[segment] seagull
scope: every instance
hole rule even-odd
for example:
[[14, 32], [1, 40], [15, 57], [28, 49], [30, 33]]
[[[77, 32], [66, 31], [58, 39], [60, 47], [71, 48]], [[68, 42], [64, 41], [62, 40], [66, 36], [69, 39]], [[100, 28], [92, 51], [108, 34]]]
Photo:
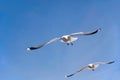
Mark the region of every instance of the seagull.
[[79, 38], [75, 36], [84, 35], [91, 35], [96, 33], [101, 30], [100, 28], [93, 31], [89, 32], [78, 32], [67, 35], [62, 35], [64, 36], [54, 38], [40, 45], [31, 47], [28, 47], [27, 50], [35, 50], [43, 47], [44, 46], [45, 46], [49, 44], [58, 40], [60, 40], [62, 42], [67, 44], [68, 45], [73, 45], [72, 41], [73, 43], [75, 41]]
[[111, 64], [115, 62], [116, 61], [112, 61], [110, 62], [98, 62], [89, 64], [86, 66], [81, 68], [77, 71], [69, 75], [68, 75], [64, 77], [69, 77], [73, 76], [81, 71], [88, 69], [93, 71], [99, 66], [102, 64]]

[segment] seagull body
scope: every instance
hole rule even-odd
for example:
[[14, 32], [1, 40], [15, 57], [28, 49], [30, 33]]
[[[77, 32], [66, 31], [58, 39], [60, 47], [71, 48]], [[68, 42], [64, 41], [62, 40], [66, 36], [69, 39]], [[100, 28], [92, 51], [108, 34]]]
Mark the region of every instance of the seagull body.
[[31, 47], [28, 47], [27, 50], [33, 50], [38, 49], [44, 46], [56, 41], [59, 40], [62, 42], [68, 44], [66, 45], [71, 45], [69, 44], [73, 45], [72, 41], [73, 43], [75, 41], [79, 38], [75, 36], [84, 35], [91, 35], [96, 33], [101, 30], [100, 28], [95, 30], [94, 31], [88, 32], [80, 32], [74, 33], [67, 35], [63, 35], [62, 37], [54, 38], [40, 45]]
[[73, 37], [69, 35], [65, 35], [61, 37], [61, 42], [66, 43], [70, 43], [77, 40], [78, 38], [77, 37]]
[[77, 71], [72, 74], [65, 76], [66, 77], [70, 77], [80, 72], [80, 71], [88, 69], [93, 71], [102, 64], [111, 64], [115, 62], [116, 61], [113, 61], [109, 62], [98, 62], [89, 64], [86, 66], [81, 68]]

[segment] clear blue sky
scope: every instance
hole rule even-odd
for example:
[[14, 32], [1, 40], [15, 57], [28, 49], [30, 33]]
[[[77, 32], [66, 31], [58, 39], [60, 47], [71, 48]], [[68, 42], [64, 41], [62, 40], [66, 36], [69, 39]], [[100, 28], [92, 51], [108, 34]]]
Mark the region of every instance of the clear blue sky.
[[[120, 48], [120, 37], [119, 33], [120, 27], [120, 0], [0, 0], [0, 57], [0, 80], [120, 80], [120, 50], [117, 48]], [[62, 36], [62, 35], [80, 31], [91, 31], [98, 28], [103, 29], [98, 33], [94, 35], [88, 36], [80, 36], [79, 40], [75, 41], [73, 46], [68, 46], [58, 41], [51, 44], [40, 49], [33, 51], [27, 51], [26, 48], [32, 46], [40, 44], [52, 38]], [[113, 60], [117, 61], [113, 64], [109, 65], [103, 65], [96, 69], [94, 72], [90, 71], [84, 71], [70, 78], [66, 79], [64, 76], [69, 74], [75, 71], [81, 67], [89, 63], [100, 61], [111, 61]]]

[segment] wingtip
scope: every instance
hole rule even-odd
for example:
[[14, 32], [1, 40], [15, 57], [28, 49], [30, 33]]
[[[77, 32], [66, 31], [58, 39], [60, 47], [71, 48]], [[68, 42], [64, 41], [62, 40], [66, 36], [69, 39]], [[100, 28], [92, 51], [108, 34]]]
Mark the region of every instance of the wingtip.
[[27, 49], [28, 51], [33, 50], [35, 50], [41, 47], [28, 47]]
[[111, 61], [111, 63], [114, 63], [116, 61]]
[[75, 74], [70, 74], [72, 75], [66, 75], [65, 77], [67, 78], [73, 76]]
[[111, 64], [115, 62], [116, 61], [112, 61], [107, 64]]
[[101, 28], [98, 28], [98, 31], [101, 31]]
[[65, 74], [65, 78], [71, 77], [66, 75]]
[[26, 49], [29, 51], [32, 49], [28, 48]]
[[65, 77], [66, 78], [67, 78], [66, 74]]

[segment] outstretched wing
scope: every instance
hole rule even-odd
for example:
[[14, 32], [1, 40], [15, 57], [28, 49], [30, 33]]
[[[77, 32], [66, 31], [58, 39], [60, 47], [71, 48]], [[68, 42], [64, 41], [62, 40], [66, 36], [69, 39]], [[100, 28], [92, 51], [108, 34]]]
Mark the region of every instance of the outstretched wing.
[[115, 62], [116, 61], [111, 61], [109, 62], [97, 62], [93, 64], [111, 64]]
[[83, 70], [87, 69], [89, 67], [87, 66], [84, 67], [73, 73], [69, 75], [65, 76], [66, 77], [70, 77], [78, 73]]
[[33, 50], [38, 49], [42, 47], [51, 43], [60, 39], [61, 38], [54, 38], [40, 45], [31, 47], [28, 47], [27, 50]]
[[74, 36], [83, 35], [91, 35], [96, 33], [102, 29], [100, 27], [99, 29], [89, 32], [79, 32], [70, 34], [70, 36]]

